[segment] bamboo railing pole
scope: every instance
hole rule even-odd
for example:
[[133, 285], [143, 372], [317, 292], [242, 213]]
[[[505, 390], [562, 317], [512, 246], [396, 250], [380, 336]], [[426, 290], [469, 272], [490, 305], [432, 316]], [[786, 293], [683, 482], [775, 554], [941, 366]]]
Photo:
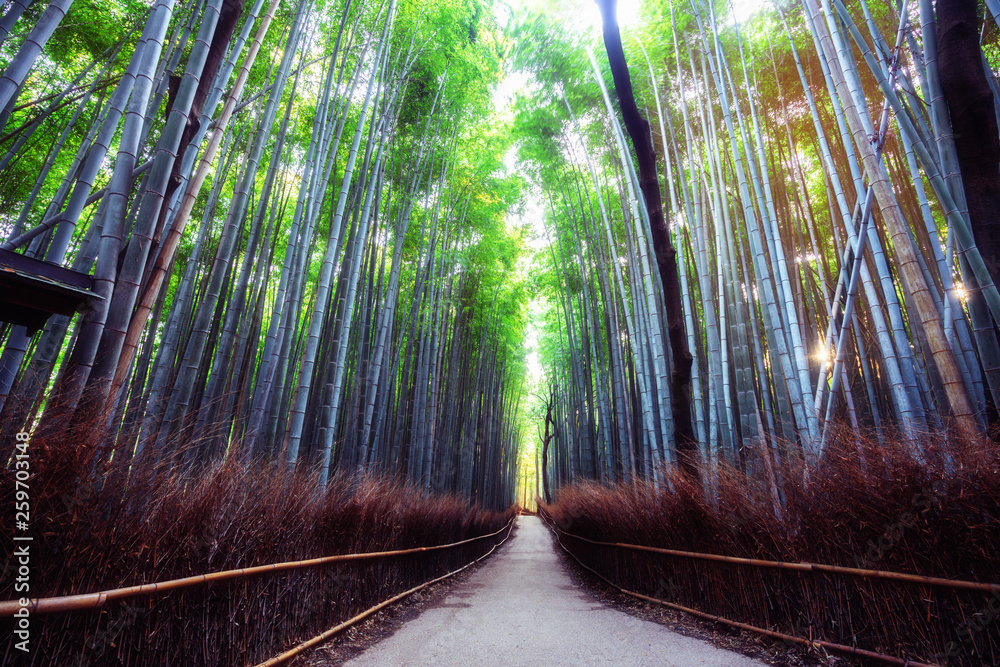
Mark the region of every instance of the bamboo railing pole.
[[903, 582], [962, 590], [1000, 593], [1000, 584], [959, 580], [896, 572], [803, 562], [788, 562], [746, 558], [670, 549], [616, 542], [605, 542], [593, 540], [569, 533], [555, 527], [558, 532], [569, 537], [600, 546], [611, 546], [626, 549], [704, 560], [761, 567], [807, 572], [819, 572], [841, 574], [853, 576]]
[[592, 568], [584, 564], [579, 558], [563, 545], [557, 536], [559, 546], [581, 566], [615, 589], [623, 593], [646, 601], [655, 603], [705, 619], [779, 639], [817, 648], [825, 648], [891, 664], [902, 665], [906, 667], [938, 667], [937, 665], [909, 660], [865, 650], [856, 647], [820, 640], [812, 640], [759, 627], [714, 615], [681, 605], [645, 595], [625, 589], [615, 584]]
[[[388, 599], [310, 639], [283, 653], [256, 666], [257, 667], [268, 667], [282, 663], [306, 650], [311, 647], [321, 643], [341, 631], [385, 607], [426, 587], [455, 575], [487, 557], [491, 554], [511, 536], [509, 532], [503, 540], [492, 547], [489, 552], [458, 569], [412, 588]], [[501, 531], [510, 527], [513, 520]]]
[[22, 605], [19, 600], [0, 601], [0, 617], [11, 617], [20, 609], [27, 608], [31, 614], [52, 613], [100, 608], [108, 601], [184, 588], [205, 583], [210, 583], [270, 572], [278, 572], [341, 562], [390, 557], [447, 549], [494, 536], [507, 529], [514, 518], [504, 527], [492, 533], [448, 544], [389, 551], [335, 555], [297, 561], [291, 561], [216, 572], [160, 582], [139, 585], [86, 594], [31, 599], [28, 605]]

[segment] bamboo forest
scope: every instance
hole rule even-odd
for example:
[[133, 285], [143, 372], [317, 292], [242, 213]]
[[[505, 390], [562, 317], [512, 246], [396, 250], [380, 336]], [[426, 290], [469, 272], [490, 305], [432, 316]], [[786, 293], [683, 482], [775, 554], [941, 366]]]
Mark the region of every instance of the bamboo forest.
[[[486, 605], [470, 626], [512, 628], [503, 649], [471, 632], [452, 653], [399, 648], [419, 664], [1000, 665], [1000, 0], [0, 0], [0, 498], [4, 543], [0, 614], [11, 629], [0, 663], [34, 665], [306, 665], [414, 663], [376, 653], [390, 602], [406, 605], [468, 585], [507, 591], [504, 564], [538, 550], [509, 606], [534, 619], [523, 624]], [[603, 645], [618, 630], [554, 625], [561, 593], [579, 585], [651, 622], [627, 647]], [[665, 626], [686, 627], [722, 658], [634, 654]], [[532, 633], [600, 646], [564, 654]]]

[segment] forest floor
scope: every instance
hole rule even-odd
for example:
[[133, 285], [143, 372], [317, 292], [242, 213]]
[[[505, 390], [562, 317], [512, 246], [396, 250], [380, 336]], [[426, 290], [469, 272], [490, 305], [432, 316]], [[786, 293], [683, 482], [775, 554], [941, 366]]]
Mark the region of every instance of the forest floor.
[[353, 666], [422, 665], [713, 665], [736, 667], [767, 664], [784, 666], [845, 664], [782, 645], [691, 620], [674, 612], [634, 604], [598, 586], [569, 565], [556, 548], [549, 532], [537, 517], [521, 516], [514, 537], [500, 552], [456, 581], [444, 582], [405, 605], [384, 613], [314, 652], [302, 663], [314, 667], [345, 664]]

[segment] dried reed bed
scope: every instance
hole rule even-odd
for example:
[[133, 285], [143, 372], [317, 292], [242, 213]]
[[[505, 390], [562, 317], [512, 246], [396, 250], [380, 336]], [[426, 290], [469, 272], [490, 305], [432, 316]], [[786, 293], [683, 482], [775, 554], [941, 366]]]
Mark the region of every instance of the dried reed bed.
[[[315, 474], [285, 474], [280, 465], [252, 466], [231, 459], [188, 473], [169, 461], [154, 468], [139, 461], [128, 467], [124, 452], [116, 452], [110, 463], [98, 464], [100, 446], [91, 423], [30, 443], [32, 520], [31, 597], [43, 597], [91, 592], [230, 569], [344, 553], [372, 552], [448, 543], [497, 531], [515, 512], [486, 512], [456, 497], [431, 497], [401, 482], [360, 475], [336, 477], [325, 495], [318, 494]], [[407, 588], [454, 569], [487, 552], [503, 535], [434, 553], [345, 563], [257, 576], [110, 603], [101, 610], [32, 616], [30, 656], [14, 651], [11, 638], [1, 653], [1, 664], [52, 665], [246, 665], [264, 660]], [[0, 499], [2, 507], [13, 508], [13, 474], [6, 469]], [[0, 598], [15, 598], [12, 576], [0, 582]]]
[[[768, 485], [754, 483], [734, 469], [716, 470], [713, 493], [704, 494], [676, 474], [669, 479], [673, 488], [657, 490], [645, 482], [611, 487], [581, 483], [560, 490], [554, 503], [540, 508], [558, 528], [590, 539], [776, 561], [801, 561], [995, 583], [1000, 582], [1000, 457], [994, 441], [948, 441], [943, 434], [926, 435], [924, 454], [916, 456], [896, 440], [880, 444], [841, 428], [819, 466], [805, 480], [802, 469], [787, 466], [779, 471], [783, 507], [776, 511]], [[585, 563], [624, 588], [737, 621], [813, 639], [820, 639], [896, 656], [951, 665], [1000, 665], [1000, 594], [978, 593], [843, 575], [787, 571], [626, 550], [563, 537], [563, 542]]]

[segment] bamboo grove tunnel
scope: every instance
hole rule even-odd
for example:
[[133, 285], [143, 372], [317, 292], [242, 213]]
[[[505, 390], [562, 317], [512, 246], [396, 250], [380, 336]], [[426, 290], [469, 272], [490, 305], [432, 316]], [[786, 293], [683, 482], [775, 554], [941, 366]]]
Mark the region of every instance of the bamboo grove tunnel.
[[[417, 594], [467, 608], [441, 627], [517, 626], [523, 642], [505, 652], [486, 628], [463, 643], [425, 634], [417, 658], [432, 664], [593, 664], [781, 663], [790, 649], [802, 664], [1000, 665], [1000, 540], [998, 208], [1000, 193], [1000, 7], [995, 0], [738, 0], [440, 0], [9, 0], [0, 6], [0, 496], [5, 538], [0, 614], [9, 625], [4, 665], [338, 664], [348, 659], [402, 661], [408, 645], [361, 657], [359, 631]], [[605, 608], [585, 627], [574, 586], [645, 616], [633, 623]], [[743, 656], [661, 635], [664, 613]], [[626, 624], [634, 642], [599, 641]]]

